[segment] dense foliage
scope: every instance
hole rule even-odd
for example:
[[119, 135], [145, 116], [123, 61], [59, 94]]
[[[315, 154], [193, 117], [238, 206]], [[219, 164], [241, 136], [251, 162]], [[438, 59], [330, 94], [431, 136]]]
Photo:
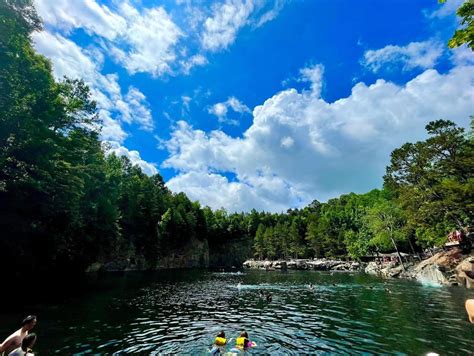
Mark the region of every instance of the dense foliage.
[[211, 247], [236, 239], [254, 239], [254, 258], [321, 257], [349, 256], [356, 258], [375, 252], [397, 249], [409, 250], [441, 243], [449, 230], [471, 225], [473, 214], [473, 138], [451, 122], [440, 120], [426, 126], [430, 137], [425, 141], [406, 144], [393, 152], [383, 190], [374, 190], [365, 194], [346, 194], [322, 204], [316, 200], [304, 208], [276, 214], [255, 211], [229, 214], [223, 209], [214, 211], [189, 200], [184, 193], [174, 194], [168, 190], [159, 174], [149, 177], [126, 158], [109, 155], [99, 140], [100, 122], [89, 88], [81, 81], [66, 79], [58, 82], [53, 78], [50, 61], [34, 52], [29, 34], [42, 26], [30, 2], [26, 0], [0, 1], [0, 252], [0, 272], [47, 271], [64, 269], [81, 271], [93, 262], [132, 258], [144, 268], [155, 268], [161, 258], [192, 240], [207, 240]]

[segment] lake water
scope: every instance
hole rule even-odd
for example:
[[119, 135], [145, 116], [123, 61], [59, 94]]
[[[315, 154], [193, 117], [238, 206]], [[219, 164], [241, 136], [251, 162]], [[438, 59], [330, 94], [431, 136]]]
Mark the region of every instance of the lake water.
[[[75, 295], [62, 299], [60, 291], [55, 291], [55, 300], [40, 304], [28, 303], [17, 307], [7, 308], [0, 313], [0, 339], [13, 331], [24, 313], [36, 312], [39, 321], [36, 330], [38, 340], [35, 350], [39, 355], [122, 354], [206, 354], [211, 347], [215, 336], [222, 329], [233, 346], [240, 331], [245, 329], [258, 346], [246, 352], [253, 354], [289, 354], [293, 353], [332, 354], [377, 354], [381, 353], [419, 355], [435, 352], [441, 355], [473, 354], [474, 326], [468, 323], [464, 308], [464, 299], [474, 297], [474, 292], [457, 287], [430, 287], [404, 280], [385, 280], [359, 273], [296, 271], [283, 272], [273, 271], [216, 272], [197, 270], [150, 273], [103, 274], [83, 288], [77, 288]], [[259, 289], [273, 296], [270, 304], [259, 297]], [[309, 282], [315, 285], [314, 291], [308, 288]]]

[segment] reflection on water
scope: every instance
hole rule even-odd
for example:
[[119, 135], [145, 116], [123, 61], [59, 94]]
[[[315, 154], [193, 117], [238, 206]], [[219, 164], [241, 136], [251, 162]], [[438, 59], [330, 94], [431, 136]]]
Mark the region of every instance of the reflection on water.
[[[460, 288], [435, 288], [398, 280], [386, 281], [362, 274], [313, 272], [309, 271], [279, 272], [247, 271], [243, 273], [222, 273], [195, 270], [191, 271], [170, 271], [151, 274], [135, 273], [102, 276], [95, 284], [96, 291], [82, 294], [61, 304], [36, 306], [36, 312], [39, 316], [37, 350], [39, 354], [129, 354], [133, 353], [152, 354], [166, 353], [205, 354], [211, 348], [214, 337], [220, 330], [224, 330], [228, 338], [236, 338], [241, 330], [247, 330], [251, 340], [258, 344], [249, 353], [287, 354], [300, 352], [317, 353], [374, 353], [425, 354], [432, 351], [444, 355], [471, 354], [474, 337], [474, 327], [467, 322], [463, 305], [465, 298], [474, 297], [474, 293]], [[259, 297], [259, 290], [272, 294], [272, 302], [268, 303]], [[10, 321], [17, 310], [1, 316], [3, 320]], [[0, 327], [1, 337], [10, 330], [3, 323]], [[314, 290], [309, 289], [309, 283], [314, 284]]]

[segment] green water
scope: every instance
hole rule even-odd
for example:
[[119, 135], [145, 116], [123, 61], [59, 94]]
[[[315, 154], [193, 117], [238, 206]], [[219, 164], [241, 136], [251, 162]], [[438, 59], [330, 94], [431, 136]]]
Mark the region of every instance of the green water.
[[[474, 298], [474, 292], [456, 287], [427, 287], [410, 281], [400, 280], [387, 281], [363, 274], [302, 271], [280, 272], [248, 271], [241, 273], [223, 273], [194, 270], [102, 275], [88, 285], [88, 289], [78, 288], [75, 295], [62, 299], [59, 291], [55, 291], [55, 302], [36, 304], [32, 302], [4, 310], [0, 314], [0, 337], [4, 337], [15, 329], [17, 321], [24, 313], [35, 312], [38, 316], [36, 353], [41, 355], [106, 354], [205, 354], [211, 347], [214, 336], [221, 330], [234, 339], [242, 329], [247, 330], [251, 340], [258, 344], [247, 353], [286, 354], [306, 353], [317, 354], [396, 354], [423, 355], [430, 352], [446, 355], [472, 354], [474, 338], [474, 326], [468, 323], [463, 305], [466, 298]], [[259, 298], [259, 289], [273, 296], [270, 303]], [[314, 291], [307, 288], [310, 282], [315, 285]]]

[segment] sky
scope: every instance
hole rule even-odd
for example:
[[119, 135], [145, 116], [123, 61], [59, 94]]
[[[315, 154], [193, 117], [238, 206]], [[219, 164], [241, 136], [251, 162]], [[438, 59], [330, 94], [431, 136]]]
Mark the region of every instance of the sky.
[[35, 48], [51, 60], [56, 78], [81, 78], [89, 85], [103, 123], [101, 138], [109, 151], [127, 157], [147, 174], [162, 174], [170, 191], [187, 193], [188, 197], [214, 209], [224, 208], [230, 211], [248, 211], [252, 209], [279, 212], [302, 207], [314, 200], [324, 201], [349, 192], [362, 193], [382, 186], [385, 167], [390, 163], [390, 152], [404, 143], [426, 139], [425, 126], [429, 121], [444, 118], [467, 128], [474, 111], [474, 55], [467, 47], [449, 50], [446, 44], [460, 21], [454, 13], [463, 0], [448, 0], [443, 6], [435, 0], [305, 0], [224, 0], [220, 1], [190, 0], [34, 0], [35, 6], [44, 23], [44, 30], [32, 35]]

